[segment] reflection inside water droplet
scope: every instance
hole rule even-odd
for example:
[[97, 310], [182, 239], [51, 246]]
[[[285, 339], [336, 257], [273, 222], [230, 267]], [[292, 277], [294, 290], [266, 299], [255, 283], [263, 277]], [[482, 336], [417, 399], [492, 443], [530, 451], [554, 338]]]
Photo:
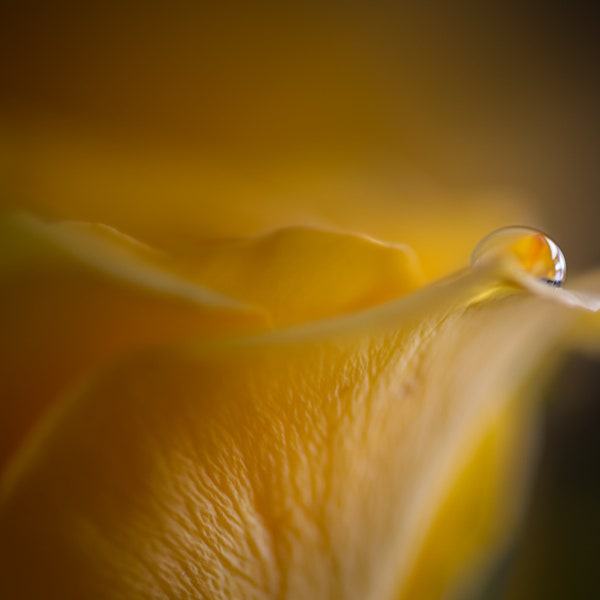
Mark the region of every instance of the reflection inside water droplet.
[[551, 285], [559, 287], [564, 284], [566, 277], [566, 263], [563, 253], [556, 243], [543, 233], [533, 229], [515, 226], [503, 228], [492, 232], [481, 240], [474, 250], [471, 257], [471, 266], [496, 258], [503, 256], [516, 258], [523, 269], [533, 276]]

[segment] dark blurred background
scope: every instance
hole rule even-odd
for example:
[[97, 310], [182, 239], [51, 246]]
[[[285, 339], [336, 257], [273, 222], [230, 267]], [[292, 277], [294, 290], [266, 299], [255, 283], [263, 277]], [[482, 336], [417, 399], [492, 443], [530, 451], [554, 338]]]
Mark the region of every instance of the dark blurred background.
[[548, 404], [544, 426], [546, 438], [537, 479], [523, 532], [497, 578], [496, 595], [489, 594], [488, 598], [506, 598], [511, 600], [542, 599], [583, 599], [600, 597], [600, 580], [598, 572], [598, 551], [600, 547], [600, 474], [598, 468], [600, 460], [600, 376], [597, 359], [574, 355], [548, 394]]
[[[574, 271], [600, 262], [600, 245], [596, 240], [598, 172], [595, 166], [599, 136], [598, 24], [593, 6], [578, 2], [566, 4], [432, 2], [222, 3], [217, 5], [201, 2], [138, 3], [92, 2], [70, 4], [4, 0], [0, 22], [0, 131], [5, 142], [0, 148], [5, 201], [43, 205], [43, 178], [68, 167], [58, 159], [70, 143], [82, 163], [84, 141], [97, 138], [99, 146], [113, 153], [160, 150], [164, 157], [201, 156], [214, 164], [226, 163], [262, 179], [282, 165], [306, 162], [326, 168], [343, 164], [349, 170], [400, 172], [453, 193], [499, 193], [536, 208], [538, 222], [558, 239]], [[78, 167], [71, 170], [71, 183], [48, 182], [85, 217], [94, 217], [107, 196], [100, 182], [81, 184]], [[20, 152], [31, 161], [35, 154], [41, 166], [32, 176], [15, 156]], [[58, 149], [47, 141], [59, 137]], [[146, 199], [138, 188], [140, 203]]]
[[[598, 233], [600, 170], [595, 166], [600, 149], [600, 26], [593, 3], [471, 2], [355, 2], [244, 4], [189, 2], [147, 3], [83, 2], [74, 4], [4, 0], [0, 24], [0, 204], [59, 214], [91, 219], [102, 218], [106, 201], [119, 206], [114, 223], [134, 232], [142, 214], [167, 194], [173, 210], [184, 209], [198, 197], [189, 191], [209, 186], [212, 191], [230, 183], [232, 173], [244, 181], [263, 182], [294, 165], [310, 165], [289, 183], [276, 185], [279, 195], [292, 193], [297, 181], [328, 172], [360, 172], [377, 187], [378, 178], [401, 177], [436, 190], [437, 197], [494, 197], [490, 210], [502, 209], [502, 202], [526, 207], [534, 223], [549, 231], [565, 252], [571, 273], [600, 264]], [[599, 402], [600, 379], [596, 362], [574, 357], [556, 387], [547, 417], [547, 440], [524, 534], [488, 594], [513, 599], [600, 597], [595, 557], [600, 543]], [[434, 205], [452, 230], [469, 221], [478, 204], [447, 201], [442, 211], [438, 199]], [[254, 205], [240, 215], [231, 214], [232, 233], [260, 209]], [[226, 173], [215, 183], [203, 179], [205, 173], [222, 172]]]

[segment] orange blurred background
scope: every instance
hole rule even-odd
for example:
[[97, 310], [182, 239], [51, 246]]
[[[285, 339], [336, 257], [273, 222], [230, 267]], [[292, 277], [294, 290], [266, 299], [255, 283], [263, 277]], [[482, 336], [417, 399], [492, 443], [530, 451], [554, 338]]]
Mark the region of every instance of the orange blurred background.
[[[408, 217], [417, 210], [434, 217], [446, 205], [440, 225], [455, 228], [474, 219], [473, 239], [465, 233], [465, 252], [490, 223], [478, 222], [470, 202], [474, 197], [498, 216], [488, 221], [508, 224], [528, 206], [527, 223], [549, 230], [563, 248], [573, 271], [599, 262], [600, 252], [594, 229], [598, 214], [594, 197], [600, 182], [593, 163], [599, 119], [594, 18], [575, 4], [565, 11], [516, 2], [506, 4], [387, 2], [253, 4], [161, 3], [48, 3], [5, 1], [0, 40], [0, 160], [1, 202], [52, 213], [48, 206], [62, 205], [70, 217], [106, 220], [106, 204], [112, 204], [112, 223], [134, 233], [151, 205], [160, 213], [163, 227], [169, 227], [169, 215], [237, 193], [247, 198], [230, 217], [232, 234], [261, 211], [277, 216], [280, 204], [296, 206], [297, 219], [309, 219], [320, 195], [365, 204], [400, 204]], [[194, 224], [200, 234], [211, 234], [211, 222], [200, 219]]]

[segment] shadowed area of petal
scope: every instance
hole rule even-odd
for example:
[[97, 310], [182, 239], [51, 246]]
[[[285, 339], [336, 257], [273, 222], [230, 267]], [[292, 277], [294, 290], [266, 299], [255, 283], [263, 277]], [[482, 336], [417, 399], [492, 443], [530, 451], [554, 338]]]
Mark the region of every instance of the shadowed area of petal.
[[264, 313], [178, 276], [162, 266], [160, 254], [110, 229], [87, 224], [46, 224], [29, 217], [13, 216], [0, 221], [0, 327], [2, 334], [0, 345], [0, 377], [2, 384], [0, 411], [0, 468], [32, 425], [64, 387], [92, 370], [104, 361], [151, 344], [190, 337], [207, 336], [266, 328], [266, 319]]
[[[481, 269], [375, 309], [306, 328], [300, 327], [218, 344], [198, 344], [141, 354], [104, 373], [75, 395], [40, 430], [4, 478], [0, 499], [0, 562], [6, 571], [0, 581], [2, 595], [47, 598], [183, 597], [390, 598], [404, 590], [432, 591], [421, 575], [421, 560], [447, 563], [434, 590], [450, 590], [469, 575], [477, 556], [493, 555], [515, 522], [529, 445], [524, 431], [536, 409], [521, 393], [581, 313], [561, 304], [501, 286], [502, 277]], [[439, 545], [437, 515], [453, 517], [457, 506], [472, 506], [475, 498], [481, 501], [481, 516], [460, 549]], [[481, 292], [496, 285], [498, 291], [481, 302]], [[472, 472], [489, 469], [484, 478]]]
[[147, 246], [104, 225], [85, 223], [47, 223], [23, 215], [7, 217], [1, 223], [0, 271], [2, 291], [0, 323], [3, 332], [0, 371], [3, 401], [0, 407], [0, 464], [4, 463], [49, 404], [68, 385], [92, 372], [106, 361], [147, 346], [182, 339], [240, 335], [282, 323], [306, 321], [360, 310], [410, 292], [421, 282], [417, 262], [409, 248], [381, 244], [363, 237], [300, 228], [283, 230], [269, 235], [236, 242], [215, 242], [198, 245], [196, 254], [184, 261]]

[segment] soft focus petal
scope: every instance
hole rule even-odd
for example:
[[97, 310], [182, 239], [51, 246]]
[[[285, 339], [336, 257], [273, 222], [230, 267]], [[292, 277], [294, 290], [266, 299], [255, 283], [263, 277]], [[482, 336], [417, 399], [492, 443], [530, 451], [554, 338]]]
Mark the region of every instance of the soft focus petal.
[[5, 217], [0, 223], [0, 327], [2, 334], [0, 345], [0, 378], [2, 387], [0, 409], [0, 467], [4, 463], [31, 426], [52, 400], [69, 385], [105, 361], [152, 344], [189, 337], [207, 336], [265, 328], [266, 319], [264, 313], [174, 274], [163, 266], [164, 259], [160, 254], [108, 228], [81, 224], [47, 225], [29, 217]]
[[266, 310], [276, 326], [298, 322], [315, 320], [354, 312], [401, 297], [423, 285], [423, 276], [416, 257], [411, 249], [403, 245], [384, 244], [363, 236], [344, 234], [297, 227], [280, 230], [254, 238], [199, 245], [186, 261], [195, 278], [211, 288]]
[[[302, 328], [284, 330], [231, 342], [181, 346], [131, 357], [84, 387], [57, 410], [5, 474], [0, 499], [0, 562], [5, 570], [0, 585], [2, 596], [59, 598], [154, 597], [335, 597], [340, 598], [435, 597], [440, 590], [454, 590], [485, 555], [504, 543], [516, 517], [530, 445], [524, 432], [536, 408], [521, 394], [582, 312], [553, 300], [521, 290], [519, 282], [482, 269], [376, 309]], [[452, 520], [475, 503], [480, 511], [459, 546], [449, 548], [445, 533], [464, 529]], [[430, 582], [427, 565], [444, 565], [437, 582]]]
[[242, 163], [231, 157], [215, 157], [195, 145], [174, 148], [161, 142], [138, 144], [98, 130], [97, 126], [80, 128], [45, 120], [27, 126], [6, 124], [0, 144], [0, 203], [17, 210], [27, 210], [55, 220], [70, 219], [108, 223], [154, 245], [185, 254], [201, 240], [251, 236], [290, 226], [307, 226], [365, 234], [386, 242], [409, 244], [418, 254], [427, 279], [434, 279], [464, 266], [472, 249], [483, 236], [499, 227], [521, 222], [538, 223], [525, 204], [511, 194], [452, 191], [432, 184], [426, 178], [405, 172], [400, 165], [361, 163], [347, 158], [281, 159], [249, 155]]
[[203, 244], [185, 261], [154, 250], [106, 226], [81, 223], [46, 224], [32, 217], [5, 217], [0, 238], [0, 273], [4, 292], [0, 301], [0, 323], [3, 333], [0, 349], [3, 402], [0, 408], [0, 465], [7, 458], [43, 411], [63, 389], [108, 361], [137, 349], [179, 339], [237, 335], [277, 324], [312, 320], [355, 311], [407, 294], [420, 284], [421, 275], [413, 253], [406, 247], [384, 245], [362, 237], [302, 229], [289, 229], [251, 240]]

